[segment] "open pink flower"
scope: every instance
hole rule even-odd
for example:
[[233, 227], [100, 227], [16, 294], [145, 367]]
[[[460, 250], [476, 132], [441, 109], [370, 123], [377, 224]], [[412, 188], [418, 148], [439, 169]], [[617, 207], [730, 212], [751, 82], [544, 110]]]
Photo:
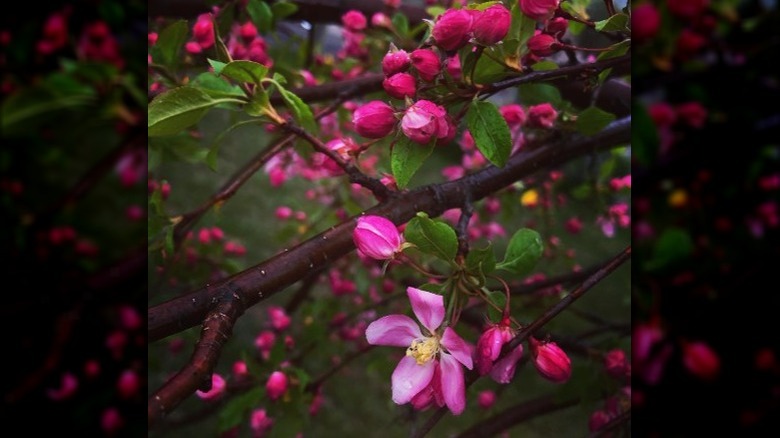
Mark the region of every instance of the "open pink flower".
[[[443, 296], [410, 287], [407, 290], [414, 314], [423, 326], [423, 331], [409, 316], [397, 314], [385, 316], [371, 323], [366, 329], [366, 338], [369, 344], [376, 345], [407, 347], [406, 355], [401, 360], [392, 374], [392, 400], [399, 405], [412, 402], [415, 407], [427, 407], [434, 399], [440, 407], [446, 405], [454, 415], [459, 415], [466, 408], [464, 374], [461, 364], [469, 369], [473, 368], [472, 355], [472, 346], [465, 341], [450, 327], [446, 327], [441, 334], [437, 332], [446, 316]], [[425, 398], [428, 403], [420, 403], [420, 398]]]

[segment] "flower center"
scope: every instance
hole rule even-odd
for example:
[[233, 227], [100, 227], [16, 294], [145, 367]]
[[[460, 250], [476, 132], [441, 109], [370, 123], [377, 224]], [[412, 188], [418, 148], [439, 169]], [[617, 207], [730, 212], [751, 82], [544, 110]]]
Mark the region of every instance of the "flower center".
[[418, 365], [422, 365], [430, 361], [439, 351], [439, 340], [435, 337], [428, 337], [421, 339], [415, 339], [407, 350], [405, 355], [414, 357]]

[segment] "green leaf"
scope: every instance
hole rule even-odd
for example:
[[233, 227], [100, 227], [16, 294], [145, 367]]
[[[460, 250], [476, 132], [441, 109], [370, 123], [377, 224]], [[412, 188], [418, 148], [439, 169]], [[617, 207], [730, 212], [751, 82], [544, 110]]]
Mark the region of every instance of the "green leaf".
[[487, 56], [483, 54], [477, 61], [476, 67], [474, 71], [474, 83], [481, 84], [489, 84], [504, 78], [507, 69], [504, 65], [499, 63]]
[[159, 33], [157, 42], [153, 47], [153, 60], [157, 63], [170, 67], [175, 66], [178, 61], [178, 55], [179, 51], [184, 45], [187, 39], [189, 29], [187, 20], [178, 20], [168, 26]]
[[265, 2], [258, 0], [249, 0], [246, 7], [251, 20], [255, 25], [260, 33], [266, 33], [270, 31], [272, 27], [273, 13], [270, 7]]
[[397, 12], [392, 16], [391, 21], [399, 35], [404, 36], [408, 35], [409, 29], [409, 23], [408, 19], [405, 14], [401, 13], [402, 12]]
[[495, 267], [501, 269], [509, 271], [521, 276], [528, 275], [541, 258], [543, 251], [543, 245], [539, 233], [532, 229], [522, 228], [517, 231], [509, 241], [505, 255], [504, 260]]
[[260, 84], [262, 80], [268, 72], [268, 68], [263, 65], [256, 62], [245, 60], [237, 60], [228, 63], [222, 68], [220, 74], [236, 81], [249, 83]]
[[557, 87], [549, 84], [537, 83], [530, 83], [528, 84], [521, 84], [518, 89], [519, 100], [525, 105], [535, 105], [543, 103], [549, 103], [556, 107], [560, 106], [562, 99], [560, 92]]
[[404, 237], [406, 241], [415, 245], [421, 252], [432, 255], [448, 262], [454, 261], [458, 247], [457, 237], [454, 229], [448, 224], [439, 220], [435, 221], [431, 219], [423, 212], [419, 212], [415, 218], [408, 222], [404, 230]]
[[512, 146], [511, 139], [511, 135], [507, 123], [494, 104], [490, 102], [474, 100], [470, 105], [466, 115], [466, 120], [468, 128], [474, 140], [477, 147], [480, 151], [490, 162], [499, 167], [503, 167], [510, 155]]
[[655, 162], [659, 152], [659, 139], [657, 127], [648, 113], [644, 105], [637, 102], [632, 105], [632, 117], [631, 130], [632, 138], [631, 142], [632, 148], [632, 159], [635, 159], [637, 164], [641, 166], [649, 166]]
[[466, 9], [482, 11], [496, 4], [503, 3], [500, 1], [485, 1], [487, 2], [479, 3], [475, 3], [469, 4], [466, 8]]
[[12, 95], [4, 100], [0, 109], [0, 131], [5, 136], [21, 133], [27, 128], [34, 129], [30, 124], [41, 121], [46, 118], [57, 116], [62, 111], [73, 111], [79, 107], [86, 107], [96, 102], [92, 96], [71, 94], [61, 95], [52, 95], [51, 92], [38, 89], [29, 89]]
[[219, 412], [219, 431], [222, 432], [228, 430], [244, 421], [249, 411], [259, 405], [263, 400], [265, 388], [261, 385], [257, 385], [252, 389], [245, 393], [235, 397], [226, 404]]
[[303, 100], [294, 93], [286, 89], [280, 88], [280, 93], [286, 105], [291, 111], [297, 123], [305, 129], [312, 135], [316, 135], [317, 131], [317, 127], [312, 110]]
[[208, 58], [207, 60], [214, 70], [215, 75], [220, 75], [222, 71], [227, 64], [228, 63], [226, 63]]
[[624, 55], [631, 47], [631, 40], [625, 40], [613, 45], [610, 50], [601, 53], [596, 59], [601, 60], [618, 57]]
[[186, 86], [182, 86], [167, 91], [157, 96], [150, 104], [148, 108], [148, 137], [158, 136], [173, 135], [198, 122], [210, 108], [224, 101], [224, 99], [214, 99], [205, 92], [197, 88]]
[[394, 177], [399, 188], [402, 189], [406, 187], [413, 176], [432, 152], [435, 146], [435, 139], [425, 146], [414, 142], [402, 135], [393, 145], [391, 151], [391, 170]]
[[[488, 298], [495, 306], [489, 305], [487, 307], [488, 312], [488, 316], [491, 321], [495, 323], [501, 322], [503, 315], [503, 311], [504, 307], [506, 303], [506, 294], [501, 291], [490, 291], [486, 294]], [[502, 310], [499, 310], [494, 307], [497, 307]]]
[[510, 29], [504, 41], [513, 40], [517, 40], [516, 53], [518, 59], [525, 55], [528, 51], [527, 42], [533, 35], [536, 28], [536, 21], [533, 19], [523, 14], [518, 2], [511, 7], [511, 18]]
[[595, 22], [595, 29], [602, 32], [617, 31], [627, 30], [628, 19], [628, 15], [622, 13], [618, 13], [604, 20], [599, 21]]
[[243, 98], [246, 96], [239, 86], [232, 84], [215, 74], [210, 72], [205, 72], [200, 74], [190, 81], [189, 85], [201, 89], [213, 98], [221, 98], [226, 97]]
[[559, 67], [555, 62], [548, 60], [542, 60], [532, 65], [531, 68], [534, 71], [548, 71], [558, 69]]
[[298, 5], [290, 2], [284, 1], [277, 1], [271, 5], [271, 9], [273, 14], [273, 18], [275, 22], [283, 19], [293, 14], [299, 10]]
[[465, 266], [468, 273], [478, 279], [481, 286], [485, 284], [485, 276], [489, 274], [495, 270], [496, 262], [493, 250], [490, 244], [486, 248], [480, 249], [471, 249], [466, 257], [466, 262]]
[[664, 230], [655, 242], [651, 259], [645, 263], [645, 269], [651, 271], [658, 270], [675, 264], [688, 259], [694, 250], [695, 246], [691, 237], [687, 230], [680, 228], [673, 227]]
[[597, 107], [589, 107], [579, 114], [576, 121], [576, 129], [584, 135], [589, 136], [597, 134], [616, 118], [614, 114], [602, 110]]
[[425, 9], [426, 13], [431, 17], [435, 19], [437, 17], [445, 12], [446, 10], [447, 9], [442, 6], [437, 5], [433, 6], [430, 6]]

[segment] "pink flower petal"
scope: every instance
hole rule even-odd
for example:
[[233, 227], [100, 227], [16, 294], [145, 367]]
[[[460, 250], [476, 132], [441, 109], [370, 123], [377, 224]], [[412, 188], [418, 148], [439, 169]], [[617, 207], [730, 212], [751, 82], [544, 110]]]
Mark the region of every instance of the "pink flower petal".
[[423, 337], [418, 324], [408, 316], [399, 314], [395, 315], [388, 315], [372, 322], [366, 329], [365, 333], [368, 343], [374, 345], [405, 347], [409, 347], [414, 339], [418, 339]]
[[404, 404], [410, 402], [412, 398], [429, 385], [434, 374], [434, 370], [436, 365], [436, 361], [432, 360], [422, 365], [418, 365], [415, 358], [410, 356], [405, 356], [398, 364], [393, 373], [391, 378], [392, 384], [392, 398], [395, 403], [400, 404]]
[[441, 324], [445, 316], [445, 312], [443, 296], [411, 287], [407, 287], [407, 291], [412, 307], [414, 313], [421, 324], [433, 334]]
[[441, 343], [449, 352], [452, 356], [469, 369], [473, 369], [472, 355], [473, 357], [473, 347], [460, 337], [454, 330], [449, 327], [447, 327], [444, 332]]
[[506, 384], [510, 382], [514, 375], [518, 361], [522, 358], [523, 352], [523, 345], [520, 344], [502, 359], [494, 364], [490, 371], [490, 375], [492, 379], [499, 383]]
[[464, 411], [466, 402], [465, 395], [465, 388], [463, 368], [457, 359], [446, 353], [442, 353], [440, 362], [441, 370], [441, 387], [445, 402], [453, 415], [459, 415]]

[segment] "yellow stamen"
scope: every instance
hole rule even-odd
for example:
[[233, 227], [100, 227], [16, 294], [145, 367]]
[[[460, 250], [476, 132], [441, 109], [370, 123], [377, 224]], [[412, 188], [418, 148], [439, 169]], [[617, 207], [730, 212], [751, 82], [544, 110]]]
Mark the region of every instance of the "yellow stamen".
[[430, 361], [439, 351], [439, 340], [435, 337], [428, 337], [421, 339], [415, 339], [407, 350], [405, 355], [414, 357], [418, 365], [422, 365]]

